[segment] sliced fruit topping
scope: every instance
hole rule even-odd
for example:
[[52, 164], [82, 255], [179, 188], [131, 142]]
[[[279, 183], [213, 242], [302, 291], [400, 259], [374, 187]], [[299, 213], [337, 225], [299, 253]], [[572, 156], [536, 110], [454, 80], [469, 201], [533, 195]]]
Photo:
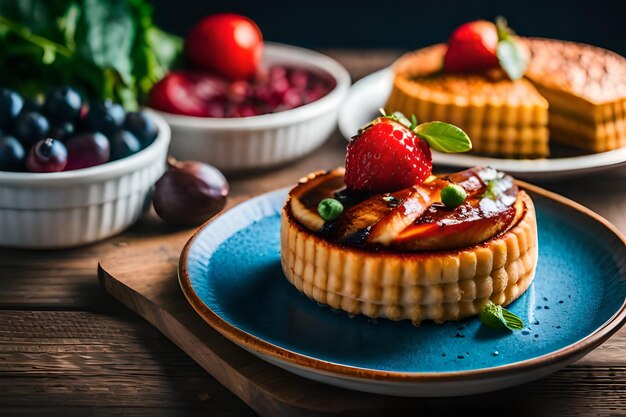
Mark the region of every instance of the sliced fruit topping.
[[498, 17], [495, 24], [484, 20], [478, 20], [461, 25], [453, 32], [448, 41], [448, 49], [444, 58], [444, 70], [448, 72], [482, 72], [501, 67], [512, 80], [521, 79], [528, 65], [528, 58], [522, 46], [518, 41], [514, 33], [508, 26], [504, 18]]
[[[343, 186], [341, 169], [313, 176], [304, 180], [291, 194], [290, 207], [294, 216], [303, 226], [320, 233], [328, 240], [350, 246], [390, 247], [397, 250], [408, 251], [438, 250], [467, 247], [486, 240], [507, 230], [525, 211], [524, 200], [518, 197], [518, 189], [510, 177], [492, 169], [477, 167], [447, 176], [433, 177], [421, 186], [413, 186], [391, 193], [368, 195], [347, 190]], [[445, 204], [444, 189], [462, 189], [465, 199], [454, 207]]]
[[427, 188], [415, 186], [410, 188], [405, 198], [400, 202], [389, 212], [382, 218], [372, 228], [368, 238], [368, 242], [381, 244], [387, 246], [407, 227], [424, 214], [431, 204], [432, 197], [437, 193], [431, 188]]
[[458, 207], [455, 211], [451, 213], [441, 205], [433, 204], [427, 213], [416, 223], [403, 230], [390, 246], [404, 250], [437, 250], [468, 247], [486, 240], [504, 230], [512, 223], [518, 212], [523, 212], [523, 206], [501, 206], [499, 211], [483, 211], [478, 199]]
[[[391, 246], [403, 250], [435, 250], [465, 247], [481, 242], [507, 229], [524, 210], [523, 202], [517, 198], [518, 190], [511, 178], [490, 168], [483, 168], [464, 171], [446, 178], [459, 188], [464, 184], [473, 185], [467, 190], [463, 189], [468, 196], [463, 203], [452, 209], [441, 203], [435, 203], [413, 224], [403, 230], [392, 243]], [[473, 187], [476, 182], [469, 178], [477, 178], [482, 187]], [[461, 181], [455, 184], [455, 179]]]
[[409, 196], [416, 192], [412, 187], [390, 194], [379, 194], [366, 199], [344, 211], [343, 215], [336, 220], [324, 230], [327, 235], [330, 239], [335, 241], [359, 246], [364, 244], [369, 235], [371, 230], [390, 213], [394, 212], [397, 207], [405, 202]]

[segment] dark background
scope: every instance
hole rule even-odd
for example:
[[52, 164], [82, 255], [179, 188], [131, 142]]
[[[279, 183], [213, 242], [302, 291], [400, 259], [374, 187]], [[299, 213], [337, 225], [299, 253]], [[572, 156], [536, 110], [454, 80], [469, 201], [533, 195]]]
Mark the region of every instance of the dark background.
[[492, 19], [499, 14], [508, 18], [510, 26], [519, 34], [577, 41], [601, 46], [626, 56], [626, 0], [601, 1], [535, 0], [484, 1], [418, 0], [362, 1], [320, 0], [275, 0], [271, 1], [253, 0], [153, 0], [156, 23], [168, 31], [182, 35], [204, 16], [218, 12], [233, 12], [245, 15], [257, 22], [266, 39], [312, 48], [388, 48], [411, 49], [446, 40], [453, 29], [461, 23], [481, 18]]

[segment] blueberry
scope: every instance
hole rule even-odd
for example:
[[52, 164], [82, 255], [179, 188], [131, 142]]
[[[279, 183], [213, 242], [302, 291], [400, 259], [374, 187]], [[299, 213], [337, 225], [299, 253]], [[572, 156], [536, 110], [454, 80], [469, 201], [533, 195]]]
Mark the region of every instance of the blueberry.
[[15, 121], [13, 132], [16, 138], [21, 142], [25, 149], [28, 149], [37, 142], [46, 138], [49, 128], [48, 120], [42, 115], [36, 112], [28, 112], [24, 113], [21, 113]]
[[0, 127], [5, 129], [10, 126], [13, 121], [20, 112], [23, 106], [24, 102], [21, 96], [14, 91], [2, 88], [0, 91]]
[[36, 98], [32, 99], [28, 98], [24, 98], [24, 100], [22, 108], [20, 113], [33, 112], [43, 113], [42, 112], [42, 105], [41, 101]]
[[121, 105], [113, 103], [109, 100], [102, 102], [94, 102], [90, 104], [89, 111], [84, 121], [84, 124], [87, 131], [100, 132], [106, 135], [112, 134], [116, 130], [122, 126], [125, 116], [125, 111]]
[[50, 172], [58, 172], [63, 170], [67, 163], [68, 157], [68, 153], [64, 144], [58, 140], [48, 138], [36, 143], [30, 150], [26, 159], [26, 166], [29, 171], [41, 173]]
[[66, 122], [75, 122], [78, 118], [80, 114], [83, 102], [80, 93], [74, 88], [67, 86], [51, 89], [47, 95], [43, 107], [43, 112], [53, 123], [60, 124]]
[[109, 138], [111, 148], [110, 151], [110, 160], [112, 161], [124, 158], [140, 151], [142, 147], [140, 142], [134, 134], [124, 129], [114, 132]]
[[74, 134], [75, 130], [75, 125], [69, 122], [65, 122], [57, 125], [53, 125], [49, 130], [48, 136], [52, 138], [57, 139], [62, 141], [70, 137]]
[[19, 141], [14, 136], [5, 136], [0, 138], [0, 171], [20, 171], [23, 169], [25, 156], [25, 150]]
[[143, 112], [129, 112], [126, 116], [123, 127], [128, 131], [135, 135], [135, 136], [141, 143], [143, 147], [145, 147], [152, 143], [156, 138], [158, 134], [158, 128], [150, 116]]

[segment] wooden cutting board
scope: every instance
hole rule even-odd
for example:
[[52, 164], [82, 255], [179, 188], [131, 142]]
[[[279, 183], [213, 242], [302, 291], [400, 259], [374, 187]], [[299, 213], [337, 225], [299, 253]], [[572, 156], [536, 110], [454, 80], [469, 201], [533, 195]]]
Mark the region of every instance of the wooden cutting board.
[[[180, 289], [177, 278], [178, 255], [192, 232], [187, 230], [165, 234], [151, 234], [130, 240], [110, 252], [99, 262], [99, 279], [107, 292], [150, 322], [184, 351], [217, 380], [262, 416], [366, 416], [425, 415], [475, 412], [489, 410], [506, 413], [511, 416], [533, 414], [537, 416], [542, 415], [573, 415], [580, 411], [582, 394], [593, 390], [595, 376], [594, 367], [606, 365], [610, 358], [623, 352], [626, 336], [623, 330], [601, 347], [576, 364], [544, 380], [500, 392], [460, 398], [416, 399], [388, 397], [341, 389], [304, 379], [267, 363], [238, 347], [215, 331], [199, 317], [187, 302]], [[615, 373], [626, 373], [626, 367], [615, 367]], [[614, 409], [609, 400], [606, 411]]]

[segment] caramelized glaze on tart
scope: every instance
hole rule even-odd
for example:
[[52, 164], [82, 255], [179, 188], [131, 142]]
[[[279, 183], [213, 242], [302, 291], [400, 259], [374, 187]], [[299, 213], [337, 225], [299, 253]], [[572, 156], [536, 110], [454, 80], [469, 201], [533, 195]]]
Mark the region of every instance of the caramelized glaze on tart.
[[[282, 213], [281, 234], [281, 257], [283, 269], [288, 280], [309, 297], [317, 301], [351, 313], [396, 320], [409, 319], [416, 323], [429, 319], [439, 322], [461, 319], [478, 313], [489, 300], [501, 305], [509, 304], [525, 291], [533, 279], [537, 258], [536, 222], [533, 203], [529, 196], [517, 187], [511, 178], [488, 168], [476, 168], [447, 176], [435, 177], [423, 184], [395, 192], [372, 195], [355, 194], [344, 189], [342, 169], [315, 173], [303, 179], [290, 193]], [[440, 201], [440, 190], [450, 183], [461, 185], [469, 195], [464, 203], [453, 209], [446, 208]], [[335, 221], [325, 222], [316, 211], [319, 201], [332, 196], [344, 204], [344, 211]]]

